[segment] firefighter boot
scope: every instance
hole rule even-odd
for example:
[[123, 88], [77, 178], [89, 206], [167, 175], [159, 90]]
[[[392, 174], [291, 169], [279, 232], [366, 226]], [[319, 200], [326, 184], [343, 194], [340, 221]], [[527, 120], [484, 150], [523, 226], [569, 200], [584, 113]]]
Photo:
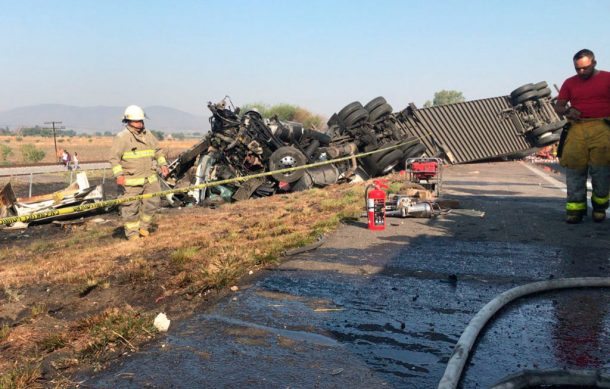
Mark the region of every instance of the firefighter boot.
[[569, 224], [577, 224], [579, 223], [583, 220], [584, 214], [582, 211], [567, 211], [566, 216], [566, 222]]
[[606, 213], [605, 210], [593, 210], [592, 215], [593, 221], [596, 222], [602, 222], [604, 221], [606, 217]]

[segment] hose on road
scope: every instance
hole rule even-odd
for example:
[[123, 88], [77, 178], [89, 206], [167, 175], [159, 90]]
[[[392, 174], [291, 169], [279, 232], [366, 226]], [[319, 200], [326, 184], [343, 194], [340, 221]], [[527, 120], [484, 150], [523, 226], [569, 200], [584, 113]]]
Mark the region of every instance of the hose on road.
[[610, 287], [610, 277], [579, 277], [535, 282], [513, 288], [500, 294], [484, 306], [471, 320], [459, 339], [455, 347], [452, 355], [447, 365], [445, 372], [438, 385], [438, 389], [452, 389], [456, 388], [460, 380], [462, 372], [471, 350], [480, 332], [486, 324], [499, 310], [512, 301], [524, 296], [553, 290], [579, 288], [606, 288]]

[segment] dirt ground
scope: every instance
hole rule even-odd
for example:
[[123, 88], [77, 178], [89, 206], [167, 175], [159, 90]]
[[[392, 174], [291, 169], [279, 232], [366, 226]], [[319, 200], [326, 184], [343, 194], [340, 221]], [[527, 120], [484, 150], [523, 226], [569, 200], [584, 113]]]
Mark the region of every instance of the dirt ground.
[[[135, 350], [158, 335], [152, 323], [157, 312], [164, 311], [175, 320], [188, 316], [202, 304], [209, 304], [222, 295], [233, 282], [261, 268], [277, 263], [285, 250], [313, 243], [319, 236], [336, 228], [341, 220], [355, 218], [361, 211], [363, 189], [361, 185], [336, 185], [329, 188], [223, 205], [216, 209], [203, 208], [161, 209], [151, 238], [130, 242], [123, 240], [121, 223], [116, 212], [93, 215], [68, 225], [49, 224], [33, 225], [24, 230], [0, 232], [0, 387], [73, 387], [72, 375], [84, 369], [98, 370], [115, 357]], [[63, 187], [61, 182], [46, 182], [49, 191]], [[45, 184], [39, 184], [35, 191], [44, 190]], [[107, 181], [108, 191], [112, 191], [113, 183]], [[24, 185], [17, 185], [17, 191], [24, 191]]]

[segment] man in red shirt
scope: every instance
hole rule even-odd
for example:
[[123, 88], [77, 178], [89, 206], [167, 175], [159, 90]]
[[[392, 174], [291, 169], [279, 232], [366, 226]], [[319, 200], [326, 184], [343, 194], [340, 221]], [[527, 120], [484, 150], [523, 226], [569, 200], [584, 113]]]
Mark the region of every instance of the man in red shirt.
[[586, 184], [588, 175], [591, 174], [592, 190], [591, 202], [593, 207], [592, 217], [595, 222], [601, 222], [605, 219], [608, 206], [610, 181], [610, 72], [595, 69], [596, 61], [593, 51], [582, 49], [574, 55], [573, 60], [577, 75], [569, 78], [562, 85], [554, 108], [557, 113], [569, 119], [570, 125], [559, 163], [566, 168], [567, 199], [566, 208], [566, 222], [571, 223], [579, 223], [587, 212], [587, 191]]

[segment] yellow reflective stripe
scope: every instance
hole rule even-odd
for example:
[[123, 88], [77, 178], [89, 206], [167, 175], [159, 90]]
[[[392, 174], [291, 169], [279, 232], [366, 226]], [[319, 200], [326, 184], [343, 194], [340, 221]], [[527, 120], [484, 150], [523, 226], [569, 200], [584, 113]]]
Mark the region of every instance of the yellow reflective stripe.
[[125, 183], [126, 186], [137, 186], [144, 185], [147, 181], [150, 183], [157, 182], [158, 180], [157, 176], [158, 175], [154, 174], [148, 177], [134, 178], [126, 178]]
[[150, 158], [154, 157], [155, 151], [151, 149], [148, 149], [144, 150], [137, 150], [125, 152], [122, 157], [122, 159], [126, 160], [131, 159], [146, 158]]
[[140, 221], [146, 222], [150, 222], [152, 220], [152, 216], [150, 215], [145, 214], [141, 214], [140, 219], [142, 220]]
[[600, 197], [598, 197], [593, 194], [591, 198], [592, 202], [593, 202], [599, 205], [603, 205], [607, 203], [609, 200], [610, 196]]
[[139, 229], [139, 226], [140, 222], [138, 221], [130, 223], [126, 222], [124, 225], [124, 228], [127, 230], [134, 230]]
[[112, 167], [113, 176], [114, 175], [119, 175], [123, 170], [122, 166], [120, 165], [116, 165]]
[[165, 157], [162, 156], [158, 158], [157, 161], [159, 165], [166, 165], [167, 163], [167, 159], [166, 161]]
[[146, 178], [142, 177], [143, 178], [126, 178], [125, 183], [126, 186], [135, 186], [144, 185], [146, 182]]
[[566, 210], [569, 211], [580, 211], [588, 209], [586, 203], [576, 202], [570, 202], [566, 203]]

